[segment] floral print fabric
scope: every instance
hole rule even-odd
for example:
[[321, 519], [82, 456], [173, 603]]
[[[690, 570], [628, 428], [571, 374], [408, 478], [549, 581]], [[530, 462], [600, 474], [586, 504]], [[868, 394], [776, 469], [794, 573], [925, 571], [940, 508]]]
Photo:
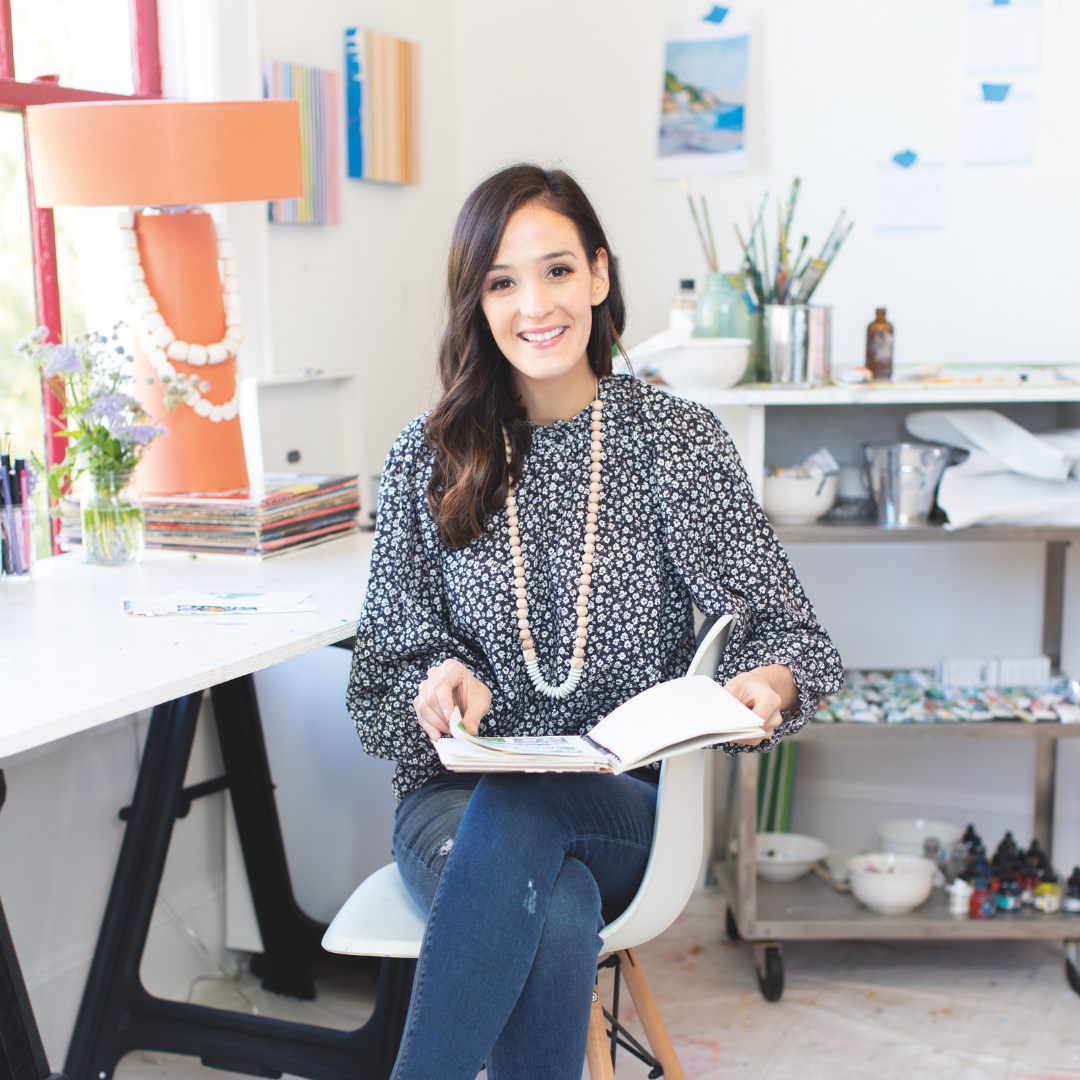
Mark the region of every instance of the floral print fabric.
[[[733, 443], [712, 411], [624, 375], [601, 381], [604, 433], [601, 493], [584, 674], [577, 691], [562, 701], [549, 700], [532, 688], [520, 648], [506, 511], [500, 508], [479, 538], [460, 552], [444, 548], [425, 502], [432, 461], [421, 416], [402, 432], [387, 458], [380, 491], [374, 549], [347, 699], [366, 753], [398, 761], [393, 787], [399, 799], [442, 770], [432, 744], [418, 724], [411, 704], [429, 667], [457, 658], [492, 690], [492, 708], [480, 725], [480, 735], [581, 734], [618, 705], [652, 685], [684, 674], [694, 653], [694, 604], [706, 615], [736, 614], [737, 626], [717, 675], [721, 683], [748, 669], [775, 663], [789, 666], [800, 694], [799, 704], [763, 750], [809, 721], [821, 697], [841, 689], [842, 660], [817, 618], [755, 497]], [[590, 453], [590, 409], [549, 427], [532, 426], [532, 444], [516, 494], [527, 582], [530, 624], [544, 678], [557, 686], [567, 674], [576, 628], [574, 605], [583, 549]]]

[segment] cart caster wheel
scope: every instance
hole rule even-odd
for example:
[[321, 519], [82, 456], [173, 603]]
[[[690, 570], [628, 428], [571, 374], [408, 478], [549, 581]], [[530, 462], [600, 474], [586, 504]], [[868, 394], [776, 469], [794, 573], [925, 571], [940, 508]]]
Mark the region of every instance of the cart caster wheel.
[[1080, 972], [1077, 968], [1070, 960], [1065, 959], [1065, 973], [1067, 982], [1074, 992], [1080, 995]]
[[737, 922], [731, 909], [729, 907], [725, 909], [725, 931], [727, 939], [732, 942], [740, 942], [743, 940], [738, 928]]
[[764, 1000], [774, 1003], [780, 1000], [784, 987], [784, 973], [781, 946], [777, 943], [759, 945], [755, 947], [755, 957], [759, 988]]

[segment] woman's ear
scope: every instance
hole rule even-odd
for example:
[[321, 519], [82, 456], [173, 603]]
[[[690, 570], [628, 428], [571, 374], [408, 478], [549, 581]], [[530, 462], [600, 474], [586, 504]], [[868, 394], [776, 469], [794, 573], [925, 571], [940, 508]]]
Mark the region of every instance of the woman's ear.
[[610, 286], [609, 279], [609, 265], [608, 254], [604, 248], [598, 248], [590, 268], [592, 277], [592, 286], [591, 305], [596, 306], [603, 302], [608, 296]]

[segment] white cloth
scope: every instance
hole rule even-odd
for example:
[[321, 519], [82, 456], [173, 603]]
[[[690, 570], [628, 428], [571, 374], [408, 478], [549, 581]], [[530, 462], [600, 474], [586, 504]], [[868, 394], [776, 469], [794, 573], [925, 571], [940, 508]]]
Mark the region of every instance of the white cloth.
[[945, 410], [910, 413], [905, 422], [908, 431], [918, 438], [969, 450], [968, 460], [945, 469], [936, 499], [948, 516], [947, 530], [959, 529], [974, 525], [1080, 526], [1080, 478], [1070, 479], [1070, 471], [1076, 476], [1080, 461], [1080, 431], [1066, 431], [1036, 436], [994, 410]]
[[1071, 454], [1036, 435], [994, 410], [935, 410], [909, 414], [905, 421], [908, 432], [923, 440], [971, 450], [980, 450], [995, 457], [1005, 470], [1045, 480], [1065, 480], [1080, 454]]

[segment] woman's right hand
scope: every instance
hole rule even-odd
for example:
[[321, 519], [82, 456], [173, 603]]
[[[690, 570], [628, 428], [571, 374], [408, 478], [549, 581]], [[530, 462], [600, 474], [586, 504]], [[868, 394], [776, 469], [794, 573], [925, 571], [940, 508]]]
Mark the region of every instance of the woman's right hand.
[[428, 669], [427, 678], [420, 683], [413, 705], [420, 725], [433, 742], [450, 733], [450, 718], [455, 707], [460, 710], [466, 730], [473, 734], [477, 733], [481, 718], [490, 710], [492, 692], [458, 660], [448, 659], [439, 665]]

